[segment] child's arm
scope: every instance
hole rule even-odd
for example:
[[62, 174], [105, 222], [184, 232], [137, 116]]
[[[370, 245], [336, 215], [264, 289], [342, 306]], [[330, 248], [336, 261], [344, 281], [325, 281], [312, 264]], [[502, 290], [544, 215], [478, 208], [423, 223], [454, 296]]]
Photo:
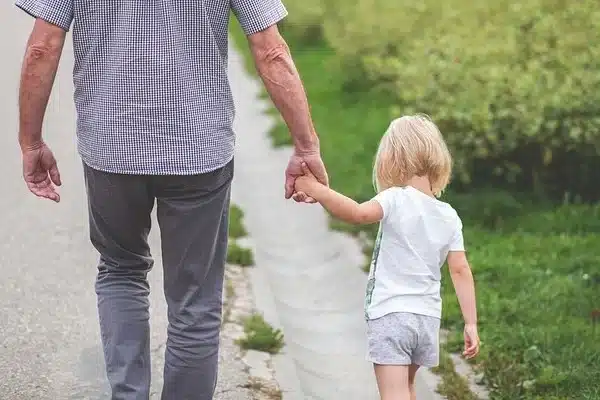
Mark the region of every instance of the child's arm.
[[464, 251], [450, 251], [447, 258], [448, 265], [451, 277], [459, 303], [465, 323], [465, 345], [464, 354], [468, 359], [473, 357], [479, 352], [479, 339], [477, 331], [477, 319], [476, 300], [474, 282], [473, 276]]
[[339, 193], [320, 183], [315, 179], [307, 168], [303, 165], [305, 175], [296, 179], [295, 187], [297, 191], [302, 192], [311, 197], [321, 204], [328, 212], [336, 218], [351, 224], [372, 224], [381, 221], [384, 215], [382, 206], [374, 199], [361, 204]]

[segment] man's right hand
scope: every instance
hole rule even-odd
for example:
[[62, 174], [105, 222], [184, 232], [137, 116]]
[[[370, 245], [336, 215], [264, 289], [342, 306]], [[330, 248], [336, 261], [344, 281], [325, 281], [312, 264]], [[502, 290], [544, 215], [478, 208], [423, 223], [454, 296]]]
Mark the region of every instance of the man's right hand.
[[56, 202], [60, 202], [60, 196], [55, 187], [61, 185], [60, 173], [58, 169], [56, 160], [52, 152], [45, 143], [42, 142], [35, 145], [22, 148], [23, 174], [24, 180], [29, 190], [36, 196], [46, 198]]

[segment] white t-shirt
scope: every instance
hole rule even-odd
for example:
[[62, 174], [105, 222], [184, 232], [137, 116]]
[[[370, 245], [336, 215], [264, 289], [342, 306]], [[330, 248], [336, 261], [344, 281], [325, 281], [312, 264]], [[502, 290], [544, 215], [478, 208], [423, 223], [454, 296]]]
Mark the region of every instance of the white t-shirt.
[[442, 302], [440, 292], [441, 270], [449, 251], [464, 251], [462, 223], [456, 211], [448, 204], [438, 200], [410, 186], [394, 187], [381, 192], [374, 198], [382, 206], [384, 214], [376, 241], [368, 281], [365, 305], [365, 314], [367, 319], [375, 319], [394, 312], [407, 312], [441, 318]]

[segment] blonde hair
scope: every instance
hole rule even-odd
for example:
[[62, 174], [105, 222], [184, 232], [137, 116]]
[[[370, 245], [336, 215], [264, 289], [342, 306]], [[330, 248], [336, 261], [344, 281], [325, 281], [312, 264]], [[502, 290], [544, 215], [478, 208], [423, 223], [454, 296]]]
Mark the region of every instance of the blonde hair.
[[446, 144], [438, 128], [427, 115], [406, 116], [393, 120], [382, 138], [375, 158], [373, 174], [374, 184], [377, 192], [396, 186], [405, 186], [407, 181], [415, 176], [427, 176], [430, 181], [433, 194], [438, 198], [450, 181], [452, 162], [451, 156]]

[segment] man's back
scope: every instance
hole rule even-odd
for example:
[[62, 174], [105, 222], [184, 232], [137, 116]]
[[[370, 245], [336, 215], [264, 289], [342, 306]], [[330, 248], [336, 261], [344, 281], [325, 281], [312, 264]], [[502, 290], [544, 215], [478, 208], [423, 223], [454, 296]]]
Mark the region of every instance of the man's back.
[[75, 97], [78, 114], [78, 148], [85, 162], [94, 168], [109, 172], [163, 174], [196, 174], [216, 169], [230, 161], [233, 155], [234, 135], [231, 128], [234, 112], [232, 98], [227, 79], [227, 37], [230, 2], [223, 0], [194, 1], [190, 0], [111, 0], [104, 2], [89, 0], [75, 0], [73, 34], [75, 57], [74, 75]]
[[74, 71], [75, 101], [78, 115], [77, 122], [78, 149], [85, 163], [91, 167], [105, 172], [161, 175], [190, 175], [208, 172], [226, 165], [233, 158], [235, 137], [232, 128], [234, 107], [227, 76], [228, 23], [231, 7], [247, 32], [262, 30], [285, 15], [285, 8], [278, 1], [176, 0], [109, 0], [100, 2], [92, 0], [52, 0], [53, 7], [43, 7], [37, 0], [17, 0], [17, 5], [29, 12], [67, 29], [73, 20]]

